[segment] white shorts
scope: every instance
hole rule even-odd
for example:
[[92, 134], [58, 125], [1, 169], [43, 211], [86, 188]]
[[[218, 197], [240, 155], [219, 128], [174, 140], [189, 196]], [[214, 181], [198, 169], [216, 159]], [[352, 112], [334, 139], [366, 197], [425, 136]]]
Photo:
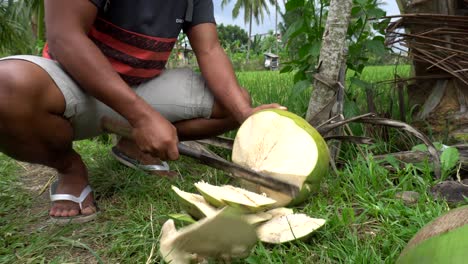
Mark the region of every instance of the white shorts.
[[[162, 74], [147, 82], [133, 87], [134, 91], [167, 119], [171, 122], [197, 118], [210, 118], [214, 102], [213, 96], [201, 75], [194, 72], [188, 68], [181, 68], [179, 69], [165, 70]], [[106, 116], [122, 121], [126, 121], [123, 117], [107, 106], [93, 97], [86, 94], [71, 77], [64, 70], [56, 61], [36, 56], [23, 55], [1, 58], [0, 60], [6, 60], [17, 59], [31, 62], [39, 66], [47, 72], [54, 81], [65, 97], [66, 106], [64, 117], [70, 120], [74, 130], [74, 139], [77, 140], [94, 137], [103, 133], [100, 123], [101, 117]]]

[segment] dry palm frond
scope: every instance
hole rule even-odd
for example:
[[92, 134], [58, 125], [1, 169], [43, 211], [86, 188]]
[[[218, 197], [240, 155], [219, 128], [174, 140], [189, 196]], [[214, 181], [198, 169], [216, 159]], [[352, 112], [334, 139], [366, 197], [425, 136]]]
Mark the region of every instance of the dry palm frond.
[[387, 44], [397, 49], [407, 49], [411, 57], [416, 61], [424, 62], [428, 64], [427, 71], [434, 71], [435, 74], [440, 74], [440, 70], [447, 73], [468, 85], [468, 17], [464, 16], [458, 16], [431, 14], [408, 14], [404, 15], [390, 17], [399, 19], [391, 23], [387, 29]]

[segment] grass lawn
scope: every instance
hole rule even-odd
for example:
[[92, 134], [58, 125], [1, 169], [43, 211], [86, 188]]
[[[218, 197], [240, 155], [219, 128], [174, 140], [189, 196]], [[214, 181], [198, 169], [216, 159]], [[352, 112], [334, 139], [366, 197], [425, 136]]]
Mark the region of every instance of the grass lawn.
[[[181, 175], [175, 180], [154, 177], [122, 166], [108, 155], [112, 142], [102, 137], [98, 139], [76, 142], [75, 146], [89, 167], [91, 184], [95, 190], [97, 201], [102, 212], [97, 221], [91, 223], [61, 227], [48, 224], [47, 210], [49, 206], [47, 191], [41, 194], [42, 188], [55, 173], [49, 170], [14, 161], [0, 154], [0, 263], [146, 263], [163, 263], [156, 253], [150, 259], [151, 249], [158, 250], [158, 238], [161, 226], [170, 214], [180, 212], [180, 207], [170, 186], [174, 185], [185, 191], [196, 192], [193, 183], [202, 179], [216, 185], [228, 183], [232, 180], [221, 172], [196, 163], [186, 157], [169, 165]], [[417, 167], [409, 164], [404, 168], [391, 173], [373, 160], [372, 153], [386, 152], [401, 135], [395, 135], [393, 140], [366, 147], [345, 146], [342, 157], [344, 164], [337, 173], [330, 173], [324, 182], [319, 193], [309, 198], [307, 202], [293, 209], [315, 217], [328, 219], [328, 223], [307, 240], [274, 246], [258, 243], [251, 255], [247, 258], [234, 263], [393, 263], [409, 239], [426, 223], [448, 210], [447, 203], [434, 201], [425, 191], [434, 183], [429, 166]], [[299, 95], [291, 93], [292, 75], [280, 75], [276, 72], [257, 72], [253, 73], [239, 73], [238, 77], [242, 85], [250, 89], [255, 104], [278, 102], [288, 107], [291, 111], [302, 115], [307, 107], [309, 90]], [[393, 70], [387, 67], [369, 68], [369, 81], [391, 79]], [[421, 195], [415, 205], [406, 205], [394, 195], [402, 191], [418, 191]], [[408, 137], [408, 145], [417, 144]], [[178, 221], [178, 226], [185, 224]]]

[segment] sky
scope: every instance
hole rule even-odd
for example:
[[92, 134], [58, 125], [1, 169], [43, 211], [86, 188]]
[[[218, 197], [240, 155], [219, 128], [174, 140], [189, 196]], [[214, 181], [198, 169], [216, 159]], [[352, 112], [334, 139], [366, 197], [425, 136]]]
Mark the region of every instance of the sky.
[[[236, 0], [232, 0], [230, 4], [227, 5], [223, 8], [221, 8], [221, 4], [222, 0], [213, 0], [214, 8], [215, 18], [218, 24], [232, 24], [237, 25], [245, 29], [248, 33], [248, 24], [245, 24], [243, 19], [244, 17], [242, 10], [237, 19], [232, 19], [232, 8]], [[268, 33], [269, 29], [274, 31], [275, 27], [275, 10], [273, 6], [270, 6], [270, 15], [265, 14], [265, 17], [261, 25], [257, 25], [253, 22], [252, 28], [253, 34], [261, 34]], [[381, 8], [387, 12], [387, 15], [395, 15], [399, 14], [399, 10], [395, 0], [383, 0]], [[284, 11], [284, 5], [281, 3], [284, 1], [280, 1], [282, 11]], [[280, 19], [280, 15], [278, 15], [278, 19]]]

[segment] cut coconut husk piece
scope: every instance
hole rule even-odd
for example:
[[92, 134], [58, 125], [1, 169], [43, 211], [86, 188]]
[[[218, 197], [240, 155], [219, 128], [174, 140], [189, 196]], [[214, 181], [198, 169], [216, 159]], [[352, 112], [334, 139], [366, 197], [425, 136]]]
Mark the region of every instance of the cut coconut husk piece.
[[294, 214], [294, 213], [293, 209], [284, 207], [278, 207], [280, 208], [275, 208], [267, 211], [264, 213], [271, 215], [271, 218], [279, 217], [287, 215], [290, 215]]
[[291, 214], [274, 218], [260, 225], [257, 229], [257, 235], [261, 241], [267, 243], [278, 244], [305, 238], [313, 232], [325, 224], [326, 220], [320, 219], [312, 218], [304, 214]]
[[272, 207], [276, 202], [276, 201], [265, 196], [232, 186], [229, 185], [219, 186], [212, 185], [205, 182], [199, 182], [194, 185], [202, 195], [207, 202], [215, 206], [220, 207], [228, 205], [232, 207], [237, 208], [245, 212], [254, 212], [263, 211], [267, 209]]
[[176, 235], [172, 239], [172, 245], [177, 251], [195, 253], [199, 256], [206, 257], [232, 257], [236, 258], [249, 256], [251, 250], [257, 241], [257, 237], [254, 227], [243, 219], [240, 215], [229, 210], [229, 208], [225, 208], [214, 215], [205, 218], [196, 223], [180, 229]]
[[208, 216], [214, 215], [217, 210], [212, 206], [200, 195], [183, 191], [176, 187], [172, 185], [172, 190], [176, 193], [179, 199], [181, 207], [184, 210], [193, 217], [198, 220]]
[[243, 219], [247, 222], [252, 225], [257, 225], [261, 223], [265, 222], [271, 219], [272, 219], [272, 215], [265, 212], [258, 212], [260, 213], [251, 214], [247, 214], [242, 216]]
[[416, 263], [432, 264], [439, 263], [448, 263], [455, 264], [467, 263], [468, 255], [468, 205], [452, 210], [423, 227], [410, 241], [397, 260], [397, 264]]
[[299, 186], [301, 190], [298, 196], [292, 197], [261, 186], [245, 182], [243, 183], [246, 188], [257, 193], [266, 193], [268, 197], [278, 201], [277, 206], [299, 203], [306, 199], [309, 194], [318, 191], [322, 178], [328, 173], [329, 161], [329, 150], [323, 138], [309, 123], [300, 117], [287, 111], [275, 109], [269, 109], [258, 112], [251, 116], [242, 124], [237, 133], [234, 143], [232, 157], [233, 162], [259, 172], [264, 173], [283, 181]]
[[166, 263], [177, 264], [189, 264], [191, 259], [191, 254], [180, 250], [174, 247], [173, 241], [175, 237], [176, 237], [178, 233], [175, 226], [174, 221], [171, 219], [166, 221], [162, 227], [161, 231], [160, 242], [160, 246], [159, 253]]

